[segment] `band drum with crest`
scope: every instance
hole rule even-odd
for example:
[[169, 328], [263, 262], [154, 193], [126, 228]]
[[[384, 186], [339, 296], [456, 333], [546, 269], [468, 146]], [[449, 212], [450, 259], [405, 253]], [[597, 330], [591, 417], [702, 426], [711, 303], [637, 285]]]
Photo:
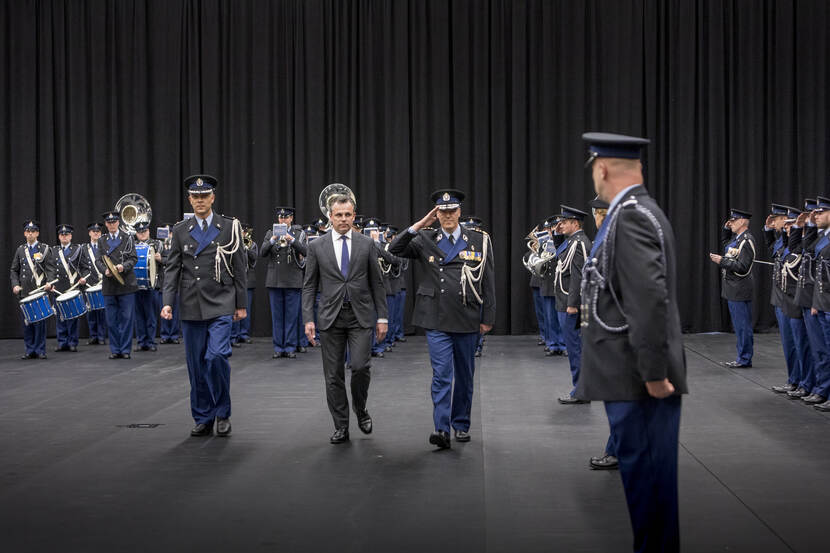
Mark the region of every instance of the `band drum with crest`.
[[83, 294], [78, 290], [73, 290], [60, 295], [56, 299], [56, 307], [59, 315], [62, 321], [66, 321], [80, 317], [87, 312], [87, 306]]
[[102, 284], [100, 284], [88, 287], [85, 292], [86, 297], [89, 310], [91, 311], [100, 310], [105, 308], [105, 302], [102, 290]]
[[45, 292], [38, 292], [20, 300], [20, 306], [23, 313], [25, 325], [27, 325], [47, 319], [55, 314], [55, 312], [49, 300], [49, 295]]
[[137, 257], [137, 262], [134, 269], [138, 285], [140, 289], [154, 289], [156, 282], [157, 274], [154, 248], [147, 244], [136, 244], [135, 249]]

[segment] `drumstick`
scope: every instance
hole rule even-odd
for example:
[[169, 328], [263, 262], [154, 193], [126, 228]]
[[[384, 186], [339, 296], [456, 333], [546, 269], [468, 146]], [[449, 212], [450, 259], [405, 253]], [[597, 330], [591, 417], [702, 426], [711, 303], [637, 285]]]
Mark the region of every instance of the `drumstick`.
[[26, 297], [28, 297], [45, 289], [47, 285], [48, 286], [58, 282], [59, 279], [55, 279], [31, 291]]
[[91, 274], [87, 274], [87, 275], [78, 280], [78, 282], [77, 282], [67, 290], [67, 292], [71, 291], [77, 288], [80, 284], [80, 280], [86, 280], [90, 275]]

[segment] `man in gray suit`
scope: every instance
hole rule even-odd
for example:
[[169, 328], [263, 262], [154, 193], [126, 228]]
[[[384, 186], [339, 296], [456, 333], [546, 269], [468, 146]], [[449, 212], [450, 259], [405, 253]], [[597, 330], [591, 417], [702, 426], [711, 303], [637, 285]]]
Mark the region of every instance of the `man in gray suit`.
[[302, 296], [303, 318], [305, 322], [305, 333], [310, 343], [315, 344], [314, 304], [316, 295], [320, 293], [318, 319], [328, 406], [333, 418], [335, 431], [329, 440], [333, 445], [349, 441], [349, 407], [345, 384], [345, 348], [348, 343], [352, 372], [351, 385], [353, 408], [356, 414], [360, 430], [367, 435], [372, 432], [372, 420], [366, 408], [370, 378], [370, 359], [372, 328], [376, 326], [377, 340], [381, 343], [387, 332], [387, 307], [384, 288], [373, 242], [370, 238], [352, 230], [355, 213], [355, 205], [351, 197], [336, 195], [329, 199], [330, 221], [333, 227], [327, 234], [309, 244]]

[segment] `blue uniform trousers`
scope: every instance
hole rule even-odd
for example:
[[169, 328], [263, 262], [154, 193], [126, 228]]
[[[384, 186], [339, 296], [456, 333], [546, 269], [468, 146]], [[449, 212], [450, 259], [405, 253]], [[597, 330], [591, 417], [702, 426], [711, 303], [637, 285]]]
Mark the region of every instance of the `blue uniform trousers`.
[[302, 318], [302, 308], [300, 304], [300, 309], [298, 309], [297, 332], [297, 343], [301, 346], [307, 348], [310, 346], [309, 342], [305, 334], [305, 330]]
[[788, 384], [798, 384], [796, 378], [800, 369], [798, 366], [798, 361], [795, 349], [795, 344], [789, 319], [778, 306], [774, 308], [778, 324], [782, 345], [787, 367], [788, 379]]
[[575, 391], [579, 376], [581, 364], [581, 331], [579, 326], [580, 322], [579, 314], [569, 314], [566, 312], [557, 311], [559, 325], [561, 330], [568, 353], [568, 357], [572, 379], [573, 388], [570, 394], [572, 397]]
[[624, 488], [634, 536], [634, 552], [666, 552], [679, 551], [678, 480], [678, 441], [681, 405], [680, 395], [663, 399], [650, 398], [634, 401], [606, 401], [605, 406], [616, 447], [620, 473]]
[[398, 302], [397, 319], [395, 340], [400, 340], [404, 338], [404, 323], [406, 299], [406, 290], [404, 289], [397, 294], [398, 298]]
[[484, 339], [484, 334], [479, 333], [476, 347], [476, 351], [479, 352], [483, 351]]
[[272, 327], [272, 338], [275, 353], [295, 352], [297, 347], [297, 325], [299, 317], [298, 313], [301, 303], [301, 289], [295, 288], [268, 288], [271, 309]]
[[42, 320], [28, 325], [24, 323], [23, 332], [24, 342], [26, 354], [46, 354], [46, 320]]
[[824, 337], [821, 320], [822, 318], [822, 313], [812, 316], [810, 308], [802, 308], [803, 317], [803, 321], [805, 328], [811, 356], [811, 369], [807, 379], [802, 381], [806, 391], [811, 393], [818, 388], [820, 381], [824, 380], [824, 376], [830, 368], [830, 351]]
[[382, 345], [390, 347], [394, 345], [396, 332], [397, 319], [398, 297], [396, 293], [392, 295], [387, 295], [386, 297], [388, 313], [388, 323], [387, 334]]
[[752, 301], [727, 301], [730, 314], [737, 341], [737, 354], [736, 361], [740, 364], [751, 364], [753, 355]]
[[[822, 334], [821, 347], [822, 349], [817, 356], [814, 349], [815, 365], [815, 386], [811, 392], [826, 398], [830, 397], [830, 312], [819, 312], [816, 318], [818, 320]], [[819, 356], [823, 361], [819, 363]]]
[[165, 341], [178, 339], [182, 336], [181, 327], [181, 323], [179, 315], [179, 305], [178, 298], [177, 296], [172, 306], [172, 320], [161, 319], [160, 338]]
[[532, 287], [532, 292], [534, 308], [538, 325], [540, 340], [544, 341], [546, 340], [544, 331], [545, 327], [545, 306], [543, 296], [541, 295], [539, 287]]
[[92, 310], [87, 312], [87, 319], [89, 330], [89, 339], [96, 339], [100, 342], [102, 342], [107, 338], [106, 315], [105, 309], [99, 309], [97, 310]]
[[246, 305], [247, 313], [247, 317], [239, 321], [239, 339], [246, 340], [250, 338], [250, 333], [252, 314], [252, 306], [255, 288], [249, 288], [247, 291], [247, 301]]
[[617, 449], [615, 441], [612, 433], [609, 433], [609, 437], [606, 444], [605, 449], [605, 454], [617, 457]]
[[543, 296], [545, 311], [545, 338], [546, 346], [549, 350], [558, 351], [565, 351], [566, 347], [560, 326], [555, 305], [555, 297], [551, 296]]
[[462, 431], [469, 431], [474, 381], [474, 371], [475, 349], [478, 339], [479, 333], [450, 333], [427, 329], [426, 334], [431, 364], [433, 369], [431, 392], [434, 408], [433, 416], [435, 429], [450, 432], [450, 427]]
[[56, 325], [56, 332], [58, 347], [63, 348], [67, 348], [71, 346], [77, 346], [79, 341], [79, 335], [78, 318], [63, 321], [57, 316]]
[[230, 365], [228, 359], [231, 354], [230, 336], [232, 321], [231, 314], [204, 321], [182, 321], [187, 366], [191, 389], [190, 395], [192, 416], [197, 424], [211, 424], [215, 418], [229, 418], [231, 414], [230, 383]]
[[789, 319], [792, 331], [794, 343], [799, 370], [794, 381], [798, 386], [808, 390], [812, 389], [813, 373], [813, 362], [804, 319]]
[[140, 290], [135, 293], [135, 332], [137, 343], [137, 347], [149, 347], [155, 345], [156, 330], [160, 309], [157, 309], [157, 292], [154, 290]]
[[116, 354], [127, 354], [131, 353], [133, 332], [135, 315], [135, 293], [120, 295], [112, 295], [104, 296], [105, 300], [108, 331], [110, 338], [110, 345], [111, 353]]

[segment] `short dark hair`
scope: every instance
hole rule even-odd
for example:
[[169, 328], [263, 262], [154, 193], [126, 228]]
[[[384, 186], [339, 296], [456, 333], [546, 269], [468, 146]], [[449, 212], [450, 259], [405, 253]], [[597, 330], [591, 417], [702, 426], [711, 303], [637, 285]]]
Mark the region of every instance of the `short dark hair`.
[[352, 208], [356, 210], [356, 206], [354, 200], [349, 196], [345, 194], [337, 194], [332, 196], [329, 200], [329, 210], [331, 210], [335, 204], [339, 204], [348, 203], [352, 205]]

